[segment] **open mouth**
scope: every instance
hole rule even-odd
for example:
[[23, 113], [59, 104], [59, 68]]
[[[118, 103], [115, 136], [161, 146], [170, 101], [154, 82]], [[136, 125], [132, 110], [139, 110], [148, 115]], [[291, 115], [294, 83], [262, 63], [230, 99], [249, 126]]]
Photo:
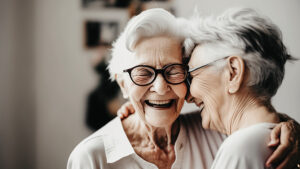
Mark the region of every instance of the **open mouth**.
[[145, 100], [145, 103], [149, 106], [156, 108], [168, 108], [172, 106], [172, 104], [176, 101], [173, 99], [169, 100]]

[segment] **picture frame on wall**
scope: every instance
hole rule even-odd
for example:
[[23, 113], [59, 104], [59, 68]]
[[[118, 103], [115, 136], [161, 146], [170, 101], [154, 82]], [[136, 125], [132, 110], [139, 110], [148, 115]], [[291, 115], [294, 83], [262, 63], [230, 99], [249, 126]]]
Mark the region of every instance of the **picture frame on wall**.
[[112, 42], [116, 39], [119, 33], [119, 23], [116, 21], [101, 21], [91, 20], [87, 20], [85, 23], [85, 47], [89, 49], [90, 48], [94, 48], [103, 46], [107, 47], [111, 46]]
[[127, 8], [133, 0], [81, 0], [82, 7], [85, 8], [89, 9], [90, 8], [101, 8], [112, 7], [123, 8]]

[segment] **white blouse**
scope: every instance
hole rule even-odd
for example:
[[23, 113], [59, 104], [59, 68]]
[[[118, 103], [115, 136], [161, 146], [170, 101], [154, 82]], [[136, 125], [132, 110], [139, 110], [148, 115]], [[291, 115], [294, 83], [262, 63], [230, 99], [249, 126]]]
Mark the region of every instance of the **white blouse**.
[[272, 123], [259, 123], [254, 125], [241, 129], [235, 132], [226, 139], [221, 146], [218, 152], [213, 164], [212, 169], [264, 169], [267, 158], [271, 155], [273, 151], [267, 145], [270, 140], [270, 133], [276, 124]]
[[[156, 165], [146, 161], [136, 154], [127, 137], [123, 129], [121, 121], [117, 116], [116, 118], [77, 145], [71, 154], [68, 161], [67, 169], [146, 169], [159, 169]], [[188, 114], [180, 115], [179, 119], [180, 123], [180, 130], [175, 145], [175, 149], [176, 159], [172, 166], [172, 169], [210, 169], [217, 151], [226, 136], [214, 131], [203, 129], [201, 123], [201, 117], [199, 113]]]

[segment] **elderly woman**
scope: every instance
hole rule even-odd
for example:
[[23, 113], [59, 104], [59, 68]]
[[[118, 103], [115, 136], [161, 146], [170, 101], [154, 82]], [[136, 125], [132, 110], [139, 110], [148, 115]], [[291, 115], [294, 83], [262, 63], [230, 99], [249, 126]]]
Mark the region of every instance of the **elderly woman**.
[[[213, 169], [227, 169], [231, 168], [254, 169], [263, 169], [266, 161], [273, 151], [267, 147], [269, 136], [272, 129], [279, 121], [276, 111], [271, 104], [271, 99], [275, 94], [283, 79], [284, 75], [284, 66], [286, 61], [293, 58], [287, 52], [282, 40], [280, 31], [270, 20], [259, 15], [254, 10], [248, 9], [231, 9], [215, 19], [210, 18], [205, 20], [192, 21], [197, 24], [192, 26], [191, 37], [192, 41], [197, 47], [189, 46], [186, 48], [194, 48], [189, 63], [191, 79], [190, 94], [189, 101], [193, 101], [197, 106], [201, 107], [202, 124], [204, 128], [216, 130], [229, 135], [219, 149], [212, 166]], [[295, 166], [286, 166], [286, 168], [295, 167]], [[297, 151], [297, 149], [293, 149], [290, 151]]]
[[205, 131], [198, 126], [202, 123], [199, 114], [179, 117], [184, 101], [187, 92], [187, 88], [184, 82], [186, 80], [188, 68], [182, 64], [182, 44], [185, 38], [178, 29], [178, 25], [179, 21], [167, 11], [160, 9], [153, 9], [144, 12], [130, 20], [124, 31], [113, 46], [112, 53], [112, 58], [109, 65], [109, 68], [112, 78], [116, 79], [122, 91], [124, 97], [129, 99], [137, 113], [121, 121], [120, 118], [116, 118], [99, 130], [84, 140], [74, 149], [69, 158], [68, 165], [68, 169], [74, 169], [78, 168], [87, 169], [111, 168], [118, 169], [132, 169], [139, 168], [156, 169], [185, 168], [183, 169], [202, 168], [208, 168], [211, 164], [219, 146], [225, 138], [224, 135], [211, 131]]
[[[205, 131], [202, 127], [197, 124], [201, 122], [201, 120], [197, 114], [191, 114], [180, 117], [183, 118], [188, 117], [190, 118], [185, 119], [186, 123], [182, 123], [186, 130], [191, 135], [188, 138], [188, 142], [190, 145], [185, 147], [193, 146], [193, 148], [189, 149], [186, 154], [186, 160], [191, 158], [193, 159], [190, 163], [189, 167], [182, 167], [185, 168], [210, 168], [212, 160], [215, 156], [215, 151], [217, 146], [215, 144], [219, 144], [224, 137], [222, 134], [218, 136], [210, 130]], [[219, 28], [219, 25], [221, 22], [214, 20], [207, 20], [200, 23], [206, 25], [197, 25], [193, 28], [192, 35], [193, 42], [197, 43], [200, 42], [209, 46], [215, 44], [219, 46], [211, 46], [209, 52], [218, 55], [222, 55], [222, 57], [218, 58], [202, 57], [202, 62], [194, 56], [197, 54], [198, 48], [202, 45], [198, 45], [196, 49], [194, 50], [192, 59], [189, 64], [193, 69], [191, 71], [192, 76], [197, 75], [201, 73], [201, 68], [207, 67], [213, 64], [208, 61], [220, 61], [224, 59], [226, 55], [224, 57], [222, 54], [227, 53], [231, 51], [236, 48], [231, 48], [232, 50], [227, 51], [228, 47], [225, 45], [229, 42], [224, 41], [220, 41], [219, 36], [220, 38], [223, 32], [214, 31], [216, 30], [220, 30], [228, 28], [232, 28], [230, 23], [223, 25], [223, 27]], [[217, 80], [219, 79], [213, 79], [209, 76], [201, 77], [202, 86], [196, 83], [195, 82], [197, 78], [193, 79], [192, 86], [192, 94], [197, 96], [194, 100], [199, 107], [203, 107], [205, 103], [203, 98], [208, 98], [208, 103], [211, 107], [206, 109], [207, 111], [214, 110], [220, 108], [225, 100], [227, 101], [227, 99], [223, 98], [221, 100], [218, 98], [220, 102], [214, 102], [218, 100], [210, 99], [210, 95], [220, 95], [225, 92], [221, 90], [212, 90], [214, 89], [218, 89], [219, 85], [224, 84]], [[286, 140], [291, 138], [287, 137], [288, 138], [281, 138], [281, 144], [276, 151], [281, 152], [281, 153], [276, 153], [272, 155], [271, 162], [276, 161], [280, 163], [280, 167], [285, 167], [290, 164], [295, 165], [296, 163], [294, 159], [297, 158], [297, 150], [295, 145], [294, 147], [294, 151], [289, 153], [286, 158], [284, 152], [290, 148], [285, 147], [291, 147], [291, 145], [285, 144]], [[125, 104], [122, 109], [120, 109], [121, 114], [120, 115], [122, 118], [127, 117], [129, 112], [133, 113], [136, 110], [140, 110], [139, 105], [135, 103], [135, 101], [131, 100], [134, 106], [134, 107], [129, 103]], [[213, 123], [209, 123], [210, 118], [206, 119], [203, 115], [203, 123], [206, 128], [218, 129], [214, 125], [210, 126]], [[241, 105], [233, 105], [236, 107], [231, 107], [231, 102], [233, 103], [235, 97], [232, 97], [230, 102], [227, 104], [228, 108], [243, 109], [248, 107], [248, 105], [245, 107], [238, 107]], [[271, 113], [270, 118], [270, 122], [272, 119], [274, 123], [279, 121], [278, 114]], [[226, 34], [222, 35], [230, 40], [228, 41], [231, 42], [230, 39], [233, 34], [228, 34], [231, 32], [229, 30]], [[236, 125], [235, 123], [239, 116], [236, 116], [228, 121]], [[218, 119], [215, 125], [216, 126], [222, 125], [221, 121], [226, 119]], [[250, 121], [241, 121], [241, 125], [249, 125]], [[219, 47], [223, 47], [227, 47], [226, 48], [219, 50], [214, 51], [214, 47]], [[194, 49], [190, 46], [186, 46], [187, 52], [188, 54], [189, 49]], [[212, 118], [221, 118], [221, 116], [216, 115], [212, 115]], [[220, 129], [221, 132], [228, 134], [225, 129]], [[199, 161], [197, 165], [192, 165], [195, 161]], [[267, 155], [262, 158], [262, 161], [266, 160]], [[243, 103], [249, 100], [243, 100], [239, 103]], [[252, 47], [257, 47], [255, 43]], [[202, 51], [203, 56], [206, 51]], [[231, 87], [230, 91], [231, 93], [233, 89]], [[164, 114], [158, 115], [164, 117]], [[270, 124], [272, 128], [275, 125]], [[233, 131], [233, 128], [230, 128], [231, 132]], [[148, 26], [152, 28], [150, 23]], [[249, 34], [245, 34], [245, 36], [249, 36]], [[236, 44], [240, 44], [239, 40]], [[253, 43], [253, 41], [249, 41], [249, 43]], [[192, 135], [196, 132], [196, 136]], [[222, 164], [221, 160], [218, 164]], [[210, 64], [205, 65], [205, 62]], [[246, 70], [242, 73], [245, 74]], [[199, 65], [200, 63], [200, 67], [196, 67]], [[283, 146], [286, 149], [282, 149]], [[268, 154], [270, 156], [270, 150]], [[224, 168], [230, 168], [229, 166]], [[185, 22], [185, 27], [187, 24]], [[250, 48], [249, 50], [254, 50]], [[145, 101], [145, 106], [147, 103]], [[298, 138], [296, 142], [300, 139]], [[182, 166], [187, 166], [186, 164]], [[246, 91], [246, 95], [248, 94]], [[197, 93], [200, 95], [196, 95]], [[271, 107], [267, 107], [268, 109]], [[188, 155], [192, 154], [192, 156]], [[223, 157], [219, 158], [222, 159]], [[198, 21], [195, 22], [198, 23]], [[217, 137], [211, 137], [215, 136]], [[210, 106], [205, 106], [206, 107]]]
[[186, 95], [187, 89], [185, 82], [187, 74], [187, 67], [182, 64], [182, 44], [185, 38], [178, 28], [185, 25], [168, 12], [161, 9], [153, 9], [142, 13], [130, 20], [124, 31], [113, 46], [112, 59], [109, 64], [109, 68], [112, 78], [116, 79], [122, 91], [125, 98], [129, 98], [134, 108], [137, 113], [123, 120], [116, 118], [99, 130], [84, 140], [74, 149], [69, 158], [68, 165], [68, 169], [75, 169], [79, 168], [88, 169], [111, 168], [118, 169], [131, 168], [145, 168], [149, 169], [180, 168], [188, 169], [199, 168], [210, 168], [217, 151], [225, 136], [219, 133], [208, 130], [204, 130], [201, 126], [201, 118], [199, 114], [194, 114], [179, 116]]

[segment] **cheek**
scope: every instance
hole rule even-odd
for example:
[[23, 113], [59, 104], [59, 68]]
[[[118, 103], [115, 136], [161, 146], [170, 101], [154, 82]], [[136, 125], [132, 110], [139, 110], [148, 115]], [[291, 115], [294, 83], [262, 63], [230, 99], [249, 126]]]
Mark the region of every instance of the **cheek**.
[[176, 110], [179, 114], [183, 106], [185, 98], [187, 92], [187, 88], [185, 84], [178, 84], [180, 85], [172, 86], [172, 89], [174, 92], [179, 98], [177, 103], [177, 107]]
[[197, 76], [193, 78], [190, 90], [192, 96], [197, 97], [205, 97], [211, 95], [215, 94], [213, 93], [219, 93], [215, 91], [217, 91], [223, 86], [220, 77], [215, 75], [215, 73], [204, 73], [202, 74]]
[[177, 96], [181, 99], [184, 99], [186, 95], [187, 91], [187, 88], [185, 84], [183, 83], [178, 85], [172, 86], [172, 89]]
[[126, 78], [125, 85], [128, 95], [131, 100], [135, 102], [138, 101], [140, 101], [144, 94], [148, 89], [148, 87], [146, 86], [138, 86], [132, 82], [130, 78], [128, 78], [130, 77]]
[[196, 98], [201, 98], [203, 93], [203, 89], [205, 85], [206, 84], [203, 84], [202, 80], [197, 78], [194, 78], [192, 81], [191, 85], [190, 90], [191, 95]]
[[191, 86], [191, 94], [196, 98], [200, 99], [204, 102], [206, 109], [210, 110], [211, 111], [218, 107], [222, 105], [223, 95], [222, 93], [224, 85], [222, 84], [220, 80], [221, 80], [218, 76], [210, 75], [210, 77], [204, 77], [193, 80], [193, 82]]
[[141, 100], [147, 91], [148, 91], [149, 87], [145, 86], [138, 86], [134, 84], [131, 82], [132, 83], [127, 83], [127, 89], [130, 101], [133, 105], [135, 109], [140, 116], [144, 114], [143, 104], [142, 104]]

